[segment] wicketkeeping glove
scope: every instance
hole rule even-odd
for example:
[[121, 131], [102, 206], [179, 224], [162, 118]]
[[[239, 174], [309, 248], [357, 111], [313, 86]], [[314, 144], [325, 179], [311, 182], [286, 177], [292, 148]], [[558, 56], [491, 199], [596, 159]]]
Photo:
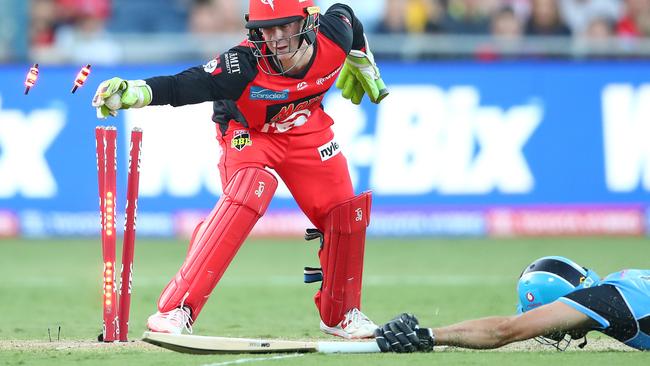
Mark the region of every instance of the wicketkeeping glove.
[[92, 106], [97, 109], [97, 117], [101, 119], [106, 119], [109, 115], [115, 117], [119, 109], [140, 108], [149, 105], [152, 99], [152, 93], [150, 88], [144, 80], [125, 80], [116, 77], [100, 83], [92, 102]]
[[347, 57], [338, 79], [336, 83], [336, 87], [342, 90], [342, 97], [349, 99], [355, 104], [360, 104], [363, 94], [366, 93], [371, 101], [377, 104], [386, 97], [389, 93], [382, 79], [366, 40], [366, 52], [358, 50], [351, 50]]
[[386, 352], [408, 353], [413, 352], [431, 352], [435, 343], [431, 328], [419, 328], [418, 320], [414, 315], [406, 313], [402, 313], [381, 327], [375, 330], [375, 339], [381, 351]]

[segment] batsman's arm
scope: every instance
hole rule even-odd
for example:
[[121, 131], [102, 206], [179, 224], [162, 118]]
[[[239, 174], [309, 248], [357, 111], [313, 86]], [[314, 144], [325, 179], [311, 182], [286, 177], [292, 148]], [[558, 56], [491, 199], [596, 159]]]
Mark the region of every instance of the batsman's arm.
[[556, 301], [516, 316], [497, 316], [465, 321], [448, 326], [429, 329], [429, 334], [418, 329], [417, 319], [411, 314], [402, 314], [377, 330], [375, 334], [376, 341], [383, 352], [400, 352], [429, 351], [434, 345], [443, 346], [451, 346], [474, 349], [489, 349], [498, 348], [511, 343], [556, 333], [569, 333], [576, 332], [581, 333], [596, 328], [598, 324], [586, 315], [559, 301]]
[[433, 329], [437, 345], [445, 345], [477, 349], [488, 349], [497, 348], [514, 342], [521, 341], [558, 332], [567, 332], [593, 329], [596, 325], [595, 321], [586, 315], [559, 301], [531, 310], [518, 316], [505, 316], [491, 317], [467, 321], [444, 327]]

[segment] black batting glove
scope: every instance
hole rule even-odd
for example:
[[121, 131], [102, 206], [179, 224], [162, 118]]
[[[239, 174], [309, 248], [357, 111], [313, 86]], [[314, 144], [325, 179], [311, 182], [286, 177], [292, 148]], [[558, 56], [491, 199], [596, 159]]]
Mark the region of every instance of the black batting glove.
[[393, 319], [375, 331], [375, 338], [379, 347], [382, 352], [388, 352], [407, 353], [420, 351], [421, 352], [428, 352], [432, 350], [434, 345], [433, 336], [429, 328], [420, 329], [417, 318], [413, 314], [403, 313]]
[[435, 336], [434, 336], [431, 328], [419, 328], [415, 330], [420, 343], [418, 347], [418, 352], [429, 352], [433, 351], [433, 348], [435, 344]]

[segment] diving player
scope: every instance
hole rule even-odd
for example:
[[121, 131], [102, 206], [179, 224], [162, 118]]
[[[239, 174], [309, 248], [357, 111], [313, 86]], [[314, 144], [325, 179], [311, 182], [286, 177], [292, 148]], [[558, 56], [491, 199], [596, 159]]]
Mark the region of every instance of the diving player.
[[497, 316], [467, 321], [440, 328], [420, 328], [417, 319], [411, 314], [403, 313], [375, 331], [376, 340], [382, 352], [400, 352], [431, 351], [434, 345], [443, 345], [479, 349], [492, 349], [514, 342], [540, 337], [541, 342], [563, 350], [571, 340], [583, 338], [590, 331], [599, 331], [631, 347], [641, 350], [650, 350], [650, 270], [628, 269], [613, 273], [601, 280], [596, 273], [564, 257], [545, 257], [535, 261], [524, 270], [518, 282], [519, 316]]

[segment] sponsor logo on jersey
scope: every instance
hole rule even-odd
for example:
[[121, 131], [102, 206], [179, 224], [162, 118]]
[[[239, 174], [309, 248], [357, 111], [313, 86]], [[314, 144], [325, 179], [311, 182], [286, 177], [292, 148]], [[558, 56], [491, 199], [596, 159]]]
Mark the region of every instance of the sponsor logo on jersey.
[[273, 12], [274, 10], [274, 0], [260, 0], [263, 4], [268, 5], [272, 8]]
[[290, 117], [301, 111], [309, 111], [313, 105], [321, 102], [324, 96], [321, 94], [310, 99], [302, 101], [298, 103], [293, 103], [283, 106], [278, 113], [273, 116], [270, 120], [271, 123], [278, 123], [285, 122], [291, 119]]
[[311, 96], [283, 105], [270, 105], [267, 111], [267, 115], [271, 116], [260, 131], [266, 133], [271, 132], [278, 133], [282, 133], [287, 131], [294, 127], [298, 127], [304, 125], [309, 119], [312, 113], [313, 106], [321, 103], [323, 98], [323, 94], [315, 96]]
[[231, 147], [239, 151], [243, 150], [247, 146], [252, 146], [252, 140], [250, 134], [248, 130], [234, 130], [231, 142]]
[[233, 52], [230, 52], [224, 55], [226, 56], [224, 57], [225, 61], [226, 71], [230, 74], [240, 74], [241, 72], [240, 64], [238, 56], [238, 54]]
[[274, 101], [279, 100], [287, 100], [289, 97], [289, 90], [287, 89], [280, 91], [275, 91], [270, 89], [254, 86], [250, 89], [250, 100], [270, 100]]
[[205, 72], [214, 75], [221, 74], [222, 70], [220, 66], [220, 56], [217, 56], [216, 58], [208, 62], [207, 64], [203, 65], [203, 68]]
[[650, 281], [650, 276], [640, 276], [640, 279], [647, 281]]
[[318, 84], [316, 85], [322, 85], [329, 80], [334, 77], [338, 75], [343, 66], [341, 65], [335, 70], [329, 74], [322, 78], [319, 78], [316, 83]]
[[333, 140], [321, 146], [318, 149], [319, 154], [322, 161], [326, 161], [340, 153], [340, 145], [334, 140]]
[[299, 91], [304, 89], [308, 87], [308, 83], [303, 81], [298, 84], [297, 85], [297, 90]]

